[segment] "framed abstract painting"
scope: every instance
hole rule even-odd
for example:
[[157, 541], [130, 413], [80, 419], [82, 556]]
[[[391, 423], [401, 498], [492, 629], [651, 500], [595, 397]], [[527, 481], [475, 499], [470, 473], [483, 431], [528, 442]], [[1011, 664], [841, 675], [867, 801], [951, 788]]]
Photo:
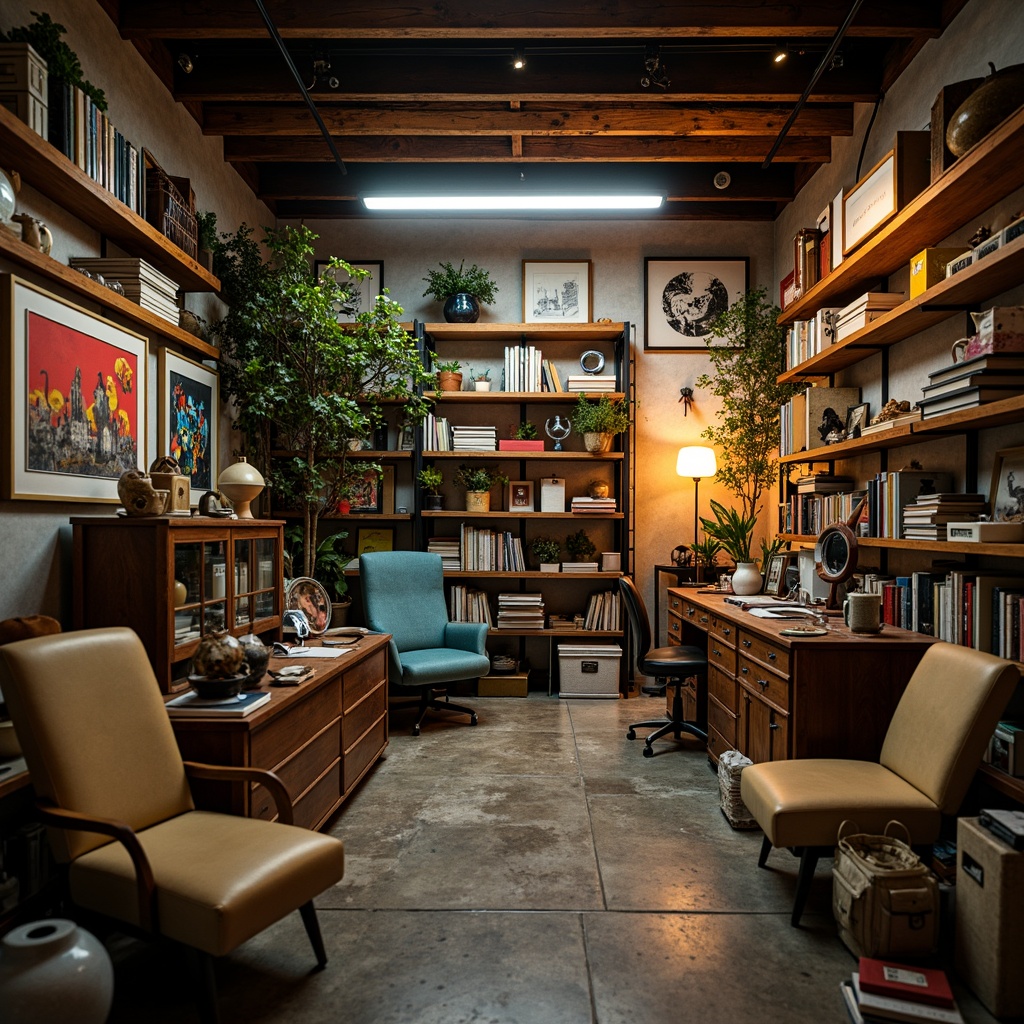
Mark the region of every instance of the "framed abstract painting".
[[13, 275], [3, 275], [0, 297], [4, 359], [11, 390], [8, 397], [2, 494], [5, 498], [56, 501], [118, 502], [117, 483], [123, 472], [144, 468], [147, 448], [147, 400], [148, 340]]
[[189, 477], [191, 492], [215, 489], [218, 473], [219, 376], [216, 371], [166, 348], [161, 348], [158, 357], [159, 392], [158, 397], [158, 455], [170, 455], [177, 460], [181, 474]]

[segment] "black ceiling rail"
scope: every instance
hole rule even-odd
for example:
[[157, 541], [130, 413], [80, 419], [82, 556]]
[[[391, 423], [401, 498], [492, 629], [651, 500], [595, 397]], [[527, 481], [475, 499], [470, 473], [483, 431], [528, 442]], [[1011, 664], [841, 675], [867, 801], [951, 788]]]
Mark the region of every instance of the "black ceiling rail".
[[264, 5], [263, 0], [255, 0], [256, 5], [270, 35], [277, 47], [296, 83], [306, 104], [319, 128], [330, 150], [341, 173], [347, 175], [347, 169], [314, 102], [307, 89], [278, 31]]
[[862, 5], [863, 0], [854, 0], [850, 11], [836, 33], [829, 47], [779, 133], [762, 165], [762, 170], [767, 170], [794, 122], [807, 101], [811, 92], [824, 72], [830, 65], [849, 27]]

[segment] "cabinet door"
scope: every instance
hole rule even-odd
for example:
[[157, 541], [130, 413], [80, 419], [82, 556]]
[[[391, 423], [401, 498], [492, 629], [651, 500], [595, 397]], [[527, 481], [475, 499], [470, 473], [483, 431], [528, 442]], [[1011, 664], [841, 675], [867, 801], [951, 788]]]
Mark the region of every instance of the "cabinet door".
[[788, 716], [780, 712], [744, 688], [741, 698], [739, 724], [739, 750], [756, 763], [788, 759]]
[[225, 629], [227, 622], [227, 606], [228, 542], [222, 539], [174, 540], [174, 577], [175, 583], [174, 616], [174, 662], [183, 656], [182, 648], [191, 647], [205, 632]]
[[281, 615], [281, 610], [278, 606], [278, 593], [275, 584], [275, 571], [276, 541], [274, 537], [240, 537], [233, 534], [235, 625], [257, 632], [268, 627], [260, 622]]

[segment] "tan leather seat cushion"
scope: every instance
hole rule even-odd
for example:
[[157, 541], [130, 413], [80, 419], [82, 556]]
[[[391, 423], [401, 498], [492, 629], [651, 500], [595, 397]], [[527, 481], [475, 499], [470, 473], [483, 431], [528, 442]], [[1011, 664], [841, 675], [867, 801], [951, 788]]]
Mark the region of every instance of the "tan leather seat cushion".
[[[140, 832], [139, 837], [152, 866], [158, 892], [157, 908], [160, 931], [166, 936], [215, 955], [223, 955], [340, 880], [344, 869], [344, 846], [338, 839], [297, 827], [194, 810]], [[120, 843], [112, 842], [79, 858], [68, 868], [72, 897], [79, 905], [134, 923], [138, 922], [135, 874], [129, 857]]]
[[889, 770], [874, 762], [832, 759], [769, 761], [746, 767], [741, 776], [741, 795], [744, 803], [775, 847], [835, 846], [840, 823], [845, 819], [856, 823], [853, 831], [881, 834], [889, 820], [896, 819], [907, 827], [914, 843], [931, 843], [938, 835], [941, 818], [940, 811], [929, 799]]

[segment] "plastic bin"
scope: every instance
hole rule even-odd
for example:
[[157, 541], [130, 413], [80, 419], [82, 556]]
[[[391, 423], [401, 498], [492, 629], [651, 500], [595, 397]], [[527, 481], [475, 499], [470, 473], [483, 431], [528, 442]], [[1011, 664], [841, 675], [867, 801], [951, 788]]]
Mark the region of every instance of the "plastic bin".
[[558, 644], [560, 691], [561, 698], [619, 698], [619, 672], [622, 650], [618, 645], [596, 645]]

